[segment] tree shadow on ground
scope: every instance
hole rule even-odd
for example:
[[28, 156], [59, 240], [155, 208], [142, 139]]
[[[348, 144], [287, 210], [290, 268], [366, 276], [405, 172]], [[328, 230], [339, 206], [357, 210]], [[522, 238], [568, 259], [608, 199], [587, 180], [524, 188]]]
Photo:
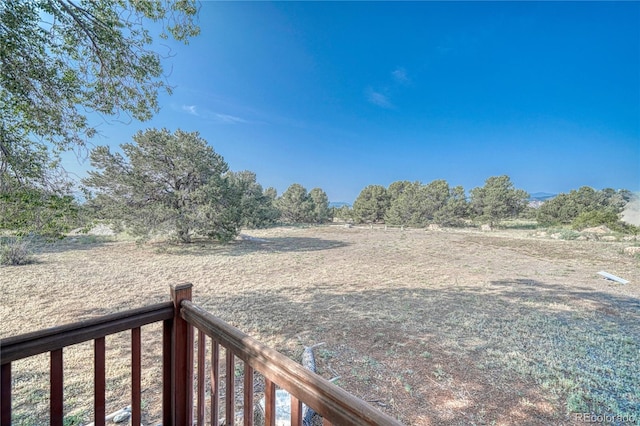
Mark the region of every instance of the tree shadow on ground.
[[[513, 279], [494, 281], [484, 286], [458, 286], [430, 288], [341, 289], [328, 282], [302, 288], [294, 286], [247, 292], [228, 297], [219, 294], [195, 298], [197, 304], [255, 336], [278, 336], [281, 342], [291, 342], [285, 352], [322, 342], [327, 344], [316, 351], [320, 373], [328, 377], [341, 375], [340, 385], [357, 396], [369, 401], [407, 424], [425, 425], [486, 423], [543, 425], [550, 424], [577, 424], [575, 416], [565, 414], [581, 407], [594, 412], [611, 413], [614, 405], [625, 414], [640, 409], [640, 385], [634, 378], [634, 366], [640, 363], [640, 299], [581, 288], [567, 288], [534, 280]], [[569, 402], [571, 389], [585, 400]]]
[[235, 240], [225, 244], [208, 241], [202, 241], [187, 245], [173, 246], [166, 249], [167, 253], [182, 255], [190, 255], [202, 256], [216, 254], [231, 256], [240, 256], [254, 253], [265, 252], [280, 252], [284, 253], [295, 252], [308, 252], [335, 249], [345, 247], [349, 244], [342, 241], [308, 237], [273, 237], [266, 239], [256, 239], [258, 238]]
[[71, 236], [56, 240], [37, 239], [29, 241], [29, 247], [34, 254], [59, 253], [70, 251], [78, 251], [91, 250], [104, 245], [117, 242], [117, 240], [112, 236], [82, 235], [75, 236]]

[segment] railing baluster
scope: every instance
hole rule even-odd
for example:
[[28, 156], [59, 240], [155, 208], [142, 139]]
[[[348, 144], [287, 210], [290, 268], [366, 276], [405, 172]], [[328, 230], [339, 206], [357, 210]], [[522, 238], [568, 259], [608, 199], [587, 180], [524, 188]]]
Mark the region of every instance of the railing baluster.
[[11, 426], [11, 407], [12, 403], [11, 388], [11, 363], [2, 364], [0, 371], [0, 426]]
[[198, 330], [198, 344], [197, 367], [197, 425], [199, 426], [204, 425], [205, 417], [205, 364], [205, 336], [204, 331]]
[[243, 412], [244, 424], [246, 426], [253, 426], [254, 408], [254, 399], [253, 395], [254, 383], [254, 370], [249, 364], [245, 363], [244, 366], [244, 414]]
[[276, 400], [276, 384], [270, 380], [265, 377], [265, 426], [275, 426], [276, 414], [275, 410]]
[[63, 426], [63, 349], [58, 349], [50, 352], [50, 426]]
[[215, 426], [219, 425], [219, 343], [212, 339], [211, 370], [211, 424]]
[[132, 407], [131, 425], [138, 426], [141, 424], [141, 327], [131, 329], [132, 347]]
[[163, 425], [172, 425], [174, 422], [172, 410], [172, 335], [173, 319], [163, 320], [163, 392], [162, 390], [163, 398], [162, 406], [163, 414]]
[[235, 408], [235, 370], [234, 355], [230, 349], [226, 348], [226, 385], [225, 408], [225, 422], [227, 426], [234, 426]]
[[302, 426], [302, 402], [291, 394], [291, 426]]
[[105, 337], [94, 339], [94, 426], [105, 426], [105, 403], [106, 405], [105, 391]]

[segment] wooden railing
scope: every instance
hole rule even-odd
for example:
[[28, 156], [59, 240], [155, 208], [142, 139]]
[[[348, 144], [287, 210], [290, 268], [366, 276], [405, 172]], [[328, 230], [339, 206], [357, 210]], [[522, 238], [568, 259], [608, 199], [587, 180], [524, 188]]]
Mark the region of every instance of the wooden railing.
[[[276, 351], [264, 345], [191, 302], [192, 285], [184, 284], [171, 287], [172, 301], [90, 320], [0, 340], [0, 426], [11, 425], [12, 394], [11, 366], [13, 361], [48, 352], [51, 358], [50, 377], [50, 425], [63, 425], [63, 349], [68, 346], [94, 340], [94, 422], [96, 426], [105, 424], [105, 336], [131, 329], [132, 367], [131, 425], [141, 425], [141, 327], [156, 322], [163, 321], [163, 397], [162, 401], [163, 425], [193, 425], [194, 415], [197, 425], [209, 424], [219, 425], [219, 404], [221, 396], [220, 347], [225, 348], [225, 425], [233, 426], [235, 417], [235, 358], [244, 362], [243, 406], [243, 424], [254, 425], [254, 371], [264, 376], [265, 412], [265, 425], [275, 426], [276, 387], [286, 390], [291, 396], [291, 425], [302, 425], [302, 404], [306, 404], [323, 417], [324, 425], [402, 425], [397, 421]], [[206, 395], [205, 358], [207, 339], [210, 343], [209, 407], [205, 406]], [[198, 333], [197, 358], [194, 359], [194, 326]], [[196, 400], [194, 405], [194, 364], [197, 364]], [[208, 411], [210, 419], [207, 423], [205, 416]]]
[[104, 316], [99, 318], [25, 334], [0, 340], [0, 383], [0, 426], [11, 425], [12, 399], [11, 362], [44, 353], [50, 353], [50, 425], [63, 426], [63, 348], [87, 341], [94, 340], [94, 417], [96, 426], [105, 425], [105, 337], [111, 334], [131, 330], [131, 349], [132, 359], [131, 390], [132, 424], [140, 424], [141, 416], [141, 326], [164, 320], [163, 333], [163, 424], [172, 424], [171, 413], [171, 380], [172, 364], [171, 353], [173, 320], [175, 316], [175, 307], [172, 301], [142, 308]]

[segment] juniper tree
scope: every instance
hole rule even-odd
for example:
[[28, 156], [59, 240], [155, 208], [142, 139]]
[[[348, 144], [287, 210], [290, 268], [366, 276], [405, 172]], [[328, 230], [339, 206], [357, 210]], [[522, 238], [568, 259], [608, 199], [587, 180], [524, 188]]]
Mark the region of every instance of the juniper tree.
[[453, 194], [446, 180], [436, 180], [426, 185], [417, 181], [412, 183], [406, 182], [396, 182], [390, 186], [398, 195], [393, 199], [385, 217], [385, 222], [396, 225], [405, 225], [419, 227], [426, 227], [429, 223], [450, 224], [454, 222], [454, 218], [450, 216], [456, 213], [451, 200]]
[[524, 210], [528, 203], [529, 194], [523, 190], [515, 188], [509, 176], [508, 175], [490, 177], [486, 180], [484, 186], [472, 189], [470, 193], [471, 197], [471, 207], [475, 216], [491, 225], [495, 225], [505, 219], [515, 217]]
[[98, 171], [89, 171], [89, 177], [83, 180], [84, 184], [96, 192], [92, 204], [106, 217], [126, 224], [133, 233], [145, 236], [155, 233], [167, 233], [175, 235], [180, 242], [190, 242], [194, 235], [213, 238], [222, 241], [228, 241], [237, 235], [241, 222], [240, 193], [230, 180], [228, 173], [228, 165], [197, 132], [190, 133], [179, 130], [172, 134], [167, 130], [148, 129], [133, 136], [133, 143], [121, 144], [123, 155], [103, 146], [95, 148], [90, 155], [91, 163]]
[[389, 198], [390, 203], [393, 203], [405, 190], [407, 188], [413, 184], [409, 181], [404, 180], [402, 181], [396, 181], [390, 184], [387, 189], [387, 194]]
[[468, 215], [469, 207], [463, 186], [458, 186], [449, 189], [449, 196], [446, 202], [438, 212], [434, 216], [434, 222], [441, 225], [448, 226], [460, 226]]
[[389, 207], [389, 197], [385, 188], [379, 185], [369, 185], [362, 190], [355, 201], [353, 207], [353, 214], [356, 222], [363, 223], [373, 223], [382, 221]]
[[329, 221], [331, 218], [331, 211], [329, 207], [329, 200], [327, 195], [325, 191], [320, 188], [314, 188], [309, 192], [309, 196], [313, 203], [313, 220], [317, 223], [323, 223]]
[[281, 213], [283, 219], [292, 223], [314, 223], [314, 203], [307, 191], [303, 186], [297, 183], [293, 183], [287, 189], [278, 200], [277, 205]]
[[275, 206], [275, 198], [270, 191], [264, 191], [262, 187], [256, 180], [256, 174], [250, 171], [243, 171], [239, 172], [230, 172], [228, 175], [233, 188], [238, 192], [240, 203], [240, 214], [241, 220], [240, 225], [244, 228], [263, 228], [275, 224], [280, 215], [279, 211]]

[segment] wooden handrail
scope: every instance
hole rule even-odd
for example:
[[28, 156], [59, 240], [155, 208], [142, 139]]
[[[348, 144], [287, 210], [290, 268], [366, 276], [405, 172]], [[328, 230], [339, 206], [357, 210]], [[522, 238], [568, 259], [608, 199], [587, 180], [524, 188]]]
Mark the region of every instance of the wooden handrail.
[[337, 425], [391, 425], [399, 426], [403, 424], [382, 412], [318, 375], [306, 369], [301, 365], [263, 344], [211, 314], [188, 300], [182, 300], [181, 305], [180, 316], [187, 322], [202, 331], [264, 376], [268, 381], [272, 381], [321, 415], [324, 419]]
[[43, 353], [49, 352], [69, 346], [103, 337], [112, 334], [128, 330], [152, 323], [173, 318], [174, 312], [173, 302], [166, 302], [123, 312], [107, 315], [97, 318], [42, 330], [8, 338], [0, 339], [0, 365]]

